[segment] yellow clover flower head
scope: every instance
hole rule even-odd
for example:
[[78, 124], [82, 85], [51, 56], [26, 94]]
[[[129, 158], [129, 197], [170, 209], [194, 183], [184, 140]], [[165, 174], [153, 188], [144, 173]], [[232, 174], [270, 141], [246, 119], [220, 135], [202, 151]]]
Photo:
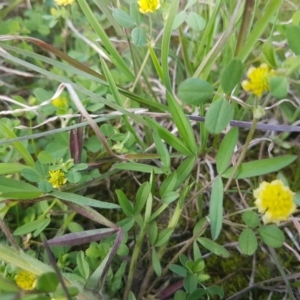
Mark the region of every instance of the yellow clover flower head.
[[59, 6], [64, 6], [71, 5], [76, 1], [74, 0], [55, 0], [55, 3]]
[[67, 179], [65, 177], [65, 173], [63, 171], [59, 170], [55, 170], [53, 171], [49, 171], [50, 180], [49, 178], [48, 182], [52, 184], [53, 188], [59, 188], [67, 182]]
[[36, 285], [37, 279], [36, 275], [30, 272], [24, 270], [20, 270], [15, 277], [15, 280], [17, 285], [24, 290], [25, 290], [29, 291], [34, 289]]
[[293, 200], [294, 194], [289, 188], [290, 187], [285, 186], [281, 180], [275, 180], [271, 182], [262, 182], [258, 188], [254, 190], [253, 194], [256, 199], [255, 204], [257, 207], [259, 212], [264, 214], [262, 220], [264, 224], [270, 223], [274, 223], [278, 225], [280, 221], [286, 221], [296, 210], [296, 206]]
[[57, 98], [56, 98], [51, 102], [53, 106], [57, 107], [59, 109], [63, 109], [67, 107], [68, 105], [68, 103], [66, 97], [59, 97]]
[[139, 11], [144, 14], [152, 13], [160, 8], [160, 0], [138, 0], [139, 8], [140, 6]]
[[257, 68], [254, 67], [250, 67], [247, 73], [247, 76], [249, 80], [243, 80], [241, 84], [243, 88], [246, 92], [251, 92], [258, 97], [261, 97], [263, 93], [268, 91], [270, 90], [269, 81], [270, 76], [274, 75], [275, 73], [274, 69], [269, 69], [268, 65], [264, 63]]

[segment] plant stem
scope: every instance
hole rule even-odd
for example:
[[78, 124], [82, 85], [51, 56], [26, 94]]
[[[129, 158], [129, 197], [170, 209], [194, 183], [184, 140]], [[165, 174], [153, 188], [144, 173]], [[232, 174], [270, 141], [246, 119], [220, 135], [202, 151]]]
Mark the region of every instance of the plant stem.
[[246, 1], [242, 18], [242, 22], [238, 36], [238, 39], [235, 51], [235, 55], [236, 57], [238, 53], [245, 43], [249, 30], [250, 30], [253, 17], [253, 13], [255, 1], [253, 0], [246, 0]]
[[258, 119], [256, 118], [254, 118], [252, 123], [245, 143], [239, 158], [225, 186], [224, 191], [225, 192], [227, 191], [233, 179], [237, 172], [239, 167], [244, 159], [249, 145], [251, 141], [256, 128], [256, 123], [257, 125]]
[[137, 264], [137, 262], [141, 249], [142, 244], [146, 231], [147, 225], [144, 223], [143, 227], [142, 227], [137, 239], [132, 255], [130, 265], [128, 277], [128, 280], [127, 280], [124, 294], [123, 299], [126, 300], [128, 299], [129, 292], [130, 292], [134, 277]]
[[0, 227], [2, 231], [13, 247], [18, 251], [22, 250], [20, 248], [14, 239], [13, 236], [8, 228], [1, 217], [0, 218]]

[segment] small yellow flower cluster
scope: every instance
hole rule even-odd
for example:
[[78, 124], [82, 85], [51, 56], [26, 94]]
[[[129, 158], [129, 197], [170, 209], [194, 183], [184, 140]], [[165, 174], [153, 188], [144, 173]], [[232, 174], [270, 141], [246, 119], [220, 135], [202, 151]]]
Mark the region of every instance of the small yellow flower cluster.
[[144, 14], [152, 13], [160, 8], [160, 1], [158, 0], [138, 0], [139, 8], [140, 6], [139, 11]]
[[289, 188], [285, 186], [281, 180], [275, 180], [271, 182], [262, 182], [259, 187], [254, 192], [254, 196], [256, 199], [255, 204], [258, 208], [259, 212], [264, 214], [262, 219], [264, 224], [270, 223], [274, 223], [278, 225], [280, 221], [286, 221], [296, 210], [296, 206], [293, 200], [294, 194]]
[[19, 272], [16, 274], [15, 279], [17, 285], [24, 290], [32, 290], [34, 289], [36, 285], [37, 279], [36, 275], [30, 272], [23, 270]]
[[76, 1], [74, 0], [55, 0], [55, 3], [59, 6], [64, 6], [71, 5]]
[[57, 97], [59, 98], [54, 98], [56, 99], [52, 100], [52, 105], [58, 108], [59, 109], [63, 109], [67, 107], [68, 105], [68, 103], [66, 97]]
[[50, 180], [49, 178], [48, 182], [52, 184], [53, 188], [59, 188], [67, 182], [67, 180], [63, 171], [59, 170], [55, 170], [53, 171], [49, 171]]
[[248, 71], [246, 76], [250, 79], [248, 80], [243, 80], [241, 84], [243, 88], [246, 92], [251, 92], [258, 97], [261, 97], [263, 93], [268, 91], [270, 90], [269, 81], [270, 76], [274, 75], [275, 73], [274, 69], [269, 69], [268, 65], [264, 63], [265, 64], [261, 64], [259, 68], [251, 67]]

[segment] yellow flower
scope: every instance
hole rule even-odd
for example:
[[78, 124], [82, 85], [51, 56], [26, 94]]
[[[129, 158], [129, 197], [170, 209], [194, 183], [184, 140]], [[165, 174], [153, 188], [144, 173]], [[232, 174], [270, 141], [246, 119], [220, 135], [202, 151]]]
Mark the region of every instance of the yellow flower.
[[15, 277], [16, 284], [21, 288], [25, 290], [32, 290], [34, 289], [36, 285], [37, 279], [36, 275], [27, 271], [23, 270], [19, 272], [18, 273]]
[[64, 6], [71, 5], [76, 1], [74, 0], [55, 0], [55, 3], [59, 6]]
[[262, 64], [257, 68], [253, 67], [249, 68], [248, 73], [247, 71], [247, 76], [250, 80], [243, 80], [241, 84], [243, 88], [246, 92], [251, 92], [255, 95], [259, 97], [261, 97], [263, 93], [269, 91], [270, 89], [269, 83], [269, 79], [271, 75], [275, 74], [275, 71], [267, 66], [267, 64]]
[[139, 8], [140, 6], [139, 11], [144, 14], [152, 13], [160, 8], [160, 1], [158, 0], [138, 0]]
[[294, 193], [288, 188], [290, 187], [285, 186], [281, 180], [275, 180], [271, 182], [262, 182], [259, 187], [254, 192], [254, 196], [256, 199], [255, 204], [258, 208], [259, 212], [264, 214], [262, 219], [264, 224], [270, 223], [274, 223], [278, 225], [280, 221], [286, 221], [296, 210], [296, 206], [293, 200]]
[[53, 188], [59, 188], [67, 182], [67, 179], [65, 177], [65, 173], [60, 170], [57, 170], [53, 171], [49, 171], [50, 180], [49, 178], [48, 182], [52, 184]]
[[53, 106], [58, 107], [56, 108], [62, 109], [66, 108], [68, 105], [68, 103], [66, 97], [60, 97], [56, 98], [53, 100], [52, 101]]

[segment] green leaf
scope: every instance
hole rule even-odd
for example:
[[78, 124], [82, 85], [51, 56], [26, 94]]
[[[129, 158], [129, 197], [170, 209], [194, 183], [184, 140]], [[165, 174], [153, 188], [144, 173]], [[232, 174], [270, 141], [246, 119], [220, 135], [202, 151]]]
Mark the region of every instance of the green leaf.
[[[0, 295], [2, 295], [2, 292], [8, 292], [12, 293], [14, 292], [18, 293], [19, 291], [19, 289], [17, 285], [16, 284], [15, 280], [8, 278], [4, 278], [2, 274], [0, 276]], [[9, 299], [14, 300], [18, 298], [16, 296], [12, 296], [12, 297], [6, 299]]]
[[193, 273], [199, 273], [203, 271], [205, 267], [205, 264], [202, 258], [198, 258], [193, 264], [193, 265], [192, 269]]
[[131, 203], [123, 192], [122, 190], [117, 190], [114, 192], [116, 192], [118, 199], [118, 201], [123, 211], [128, 217], [132, 217], [134, 215], [134, 211], [132, 203]]
[[[152, 193], [149, 193], [146, 201], [146, 205], [145, 209], [144, 218], [143, 222], [149, 222], [150, 220], [152, 209], [153, 198]], [[153, 173], [151, 175], [150, 182], [150, 186], [152, 186], [152, 178], [154, 178]]]
[[153, 139], [156, 146], [157, 152], [164, 167], [170, 168], [170, 156], [165, 144], [162, 141], [158, 134], [157, 130], [154, 130], [153, 133]]
[[298, 206], [300, 206], [300, 192], [296, 192], [294, 196], [294, 203]]
[[54, 158], [50, 152], [45, 150], [41, 151], [38, 155], [38, 160], [43, 164], [48, 164], [53, 163], [55, 159]]
[[162, 199], [163, 203], [169, 204], [176, 200], [179, 196], [179, 193], [174, 191], [170, 191], [172, 192], [164, 193], [164, 196], [163, 194]]
[[152, 265], [155, 272], [157, 276], [161, 276], [162, 269], [161, 268], [160, 259], [154, 247], [152, 250]]
[[78, 163], [80, 164], [76, 164], [72, 167], [72, 171], [77, 171], [86, 170], [88, 167], [89, 166], [85, 163]]
[[169, 267], [170, 270], [174, 273], [179, 275], [183, 277], [185, 277], [187, 273], [187, 269], [179, 265], [175, 264], [171, 264]]
[[46, 218], [48, 219], [44, 219], [32, 221], [29, 223], [27, 223], [17, 228], [13, 233], [15, 235], [24, 235], [34, 231], [40, 228], [41, 227], [45, 228], [50, 224], [51, 220], [51, 219]]
[[186, 262], [185, 266], [187, 269], [189, 273], [193, 273], [193, 268], [194, 262], [190, 260]]
[[124, 275], [126, 268], [127, 262], [125, 261], [123, 261], [120, 266], [120, 267], [114, 275], [113, 280], [111, 286], [112, 292], [114, 292], [114, 293], [121, 289], [123, 285], [123, 281]]
[[165, 244], [170, 238], [173, 232], [173, 229], [171, 228], [167, 228], [159, 232], [157, 240], [155, 244], [155, 247], [159, 247]]
[[225, 298], [224, 297], [224, 290], [222, 286], [219, 286], [213, 285], [207, 288], [207, 290], [208, 294], [212, 296], [218, 295], [220, 298], [221, 299]]
[[49, 225], [51, 220], [48, 218], [42, 220], [45, 222], [41, 222], [41, 223], [38, 228], [34, 231], [33, 236], [33, 237], [37, 237], [42, 231], [44, 231], [45, 228], [49, 226], [47, 225]]
[[201, 245], [213, 253], [217, 255], [222, 257], [227, 258], [230, 256], [229, 252], [223, 247], [215, 242], [207, 238], [203, 237], [198, 237], [197, 240]]
[[294, 12], [292, 17], [292, 21], [293, 25], [299, 25], [300, 21], [300, 10], [298, 10]]
[[144, 182], [139, 188], [136, 195], [136, 202], [134, 208], [135, 214], [138, 214], [143, 208], [147, 200], [150, 193], [150, 186], [149, 182]]
[[252, 229], [248, 228], [247, 228], [243, 230], [239, 237], [239, 246], [242, 252], [243, 253], [247, 255], [253, 255], [256, 250], [258, 245], [256, 236]]
[[81, 206], [88, 206], [106, 209], [113, 209], [120, 208], [120, 206], [116, 204], [93, 199], [76, 194], [65, 192], [54, 191], [49, 194], [59, 199], [69, 202], [77, 204]]
[[41, 179], [43, 180], [40, 180], [38, 184], [38, 188], [45, 193], [51, 192], [53, 189], [52, 185], [45, 179]]
[[189, 261], [188, 257], [184, 254], [180, 254], [179, 259], [180, 263], [184, 266], [186, 266], [187, 262]]
[[185, 297], [187, 296], [186, 292], [183, 291], [183, 290], [180, 290], [176, 291], [176, 292], [174, 296], [174, 300], [184, 300], [188, 299]]
[[85, 256], [83, 251], [78, 251], [80, 252], [77, 252], [76, 260], [77, 266], [79, 270], [80, 274], [85, 280], [88, 279], [88, 278], [90, 274], [90, 270], [89, 265], [85, 259]]
[[272, 95], [273, 96], [278, 99], [282, 99], [287, 97], [288, 93], [288, 89], [289, 85], [287, 77], [283, 76], [271, 76], [269, 80], [270, 82], [270, 91]]
[[233, 58], [225, 68], [221, 74], [221, 78], [220, 80], [221, 86], [223, 90], [226, 94], [230, 94], [235, 87], [236, 85], [240, 83], [243, 75], [243, 65], [241, 61], [240, 60]]
[[162, 66], [163, 84], [170, 93], [172, 90], [170, 78], [169, 65], [170, 43], [172, 34], [172, 29], [175, 18], [176, 15], [178, 10], [179, 4], [179, 0], [172, 0], [170, 3], [168, 11], [166, 13], [167, 18], [166, 19], [164, 23], [165, 23], [161, 45], [161, 64]]
[[177, 189], [183, 182], [191, 173], [194, 167], [197, 156], [191, 156], [184, 160], [177, 169], [176, 171], [177, 177], [177, 181], [175, 186], [174, 189]]
[[0, 195], [2, 198], [21, 199], [32, 199], [38, 197], [42, 194], [42, 191], [32, 185], [22, 181], [3, 177], [0, 177]]
[[178, 27], [182, 25], [185, 20], [187, 15], [185, 10], [183, 10], [179, 12], [175, 17], [174, 22], [172, 28], [172, 30], [174, 30], [178, 28]]
[[146, 45], [147, 39], [143, 29], [141, 27], [137, 27], [133, 29], [131, 33], [131, 36], [133, 44], [137, 46], [137, 47], [141, 47]]
[[[22, 142], [17, 141], [17, 142], [12, 143], [13, 147], [17, 150], [24, 160], [29, 166], [33, 167], [34, 163], [34, 161], [31, 155]], [[17, 137], [14, 133], [7, 125], [2, 122], [0, 122], [0, 131], [6, 138], [11, 139], [17, 138]]]
[[[195, 300], [206, 299], [204, 298], [208, 299], [204, 296], [208, 294], [207, 293], [205, 289], [203, 288], [198, 288], [196, 289], [190, 294], [189, 295], [187, 298], [187, 300]], [[210, 287], [206, 288], [209, 289], [209, 288]], [[180, 300], [182, 299], [181, 297]]]
[[45, 165], [40, 162], [41, 161], [36, 161], [34, 166], [34, 170], [39, 174], [41, 178], [47, 178], [49, 175], [49, 169], [48, 165]]
[[173, 172], [164, 180], [160, 186], [159, 191], [159, 195], [162, 196], [166, 193], [173, 191], [175, 187], [177, 180], [177, 173], [175, 172]]
[[67, 227], [70, 232], [73, 233], [80, 232], [84, 231], [84, 229], [79, 223], [75, 222], [72, 222], [68, 223]]
[[54, 292], [57, 287], [59, 283], [59, 282], [55, 273], [53, 272], [47, 272], [49, 273], [45, 273], [40, 276], [39, 277], [37, 282], [36, 289], [43, 292]]
[[179, 84], [178, 91], [178, 97], [185, 103], [193, 105], [198, 105], [203, 103], [207, 101], [213, 97], [213, 93], [214, 89], [213, 88], [208, 82], [203, 80], [199, 78], [188, 78]]
[[199, 233], [199, 236], [203, 235], [206, 229], [207, 228], [203, 225], [207, 222], [207, 218], [205, 217], [204, 217], [198, 221], [195, 225], [193, 229], [193, 234], [196, 234], [200, 229], [201, 228], [204, 226], [203, 231]]
[[264, 60], [266, 61], [268, 65], [275, 69], [276, 67], [277, 69], [277, 62], [274, 47], [271, 40], [269, 40], [263, 44], [263, 48], [262, 46]]
[[[238, 171], [234, 177], [236, 179], [240, 179], [258, 176], [275, 172], [287, 166], [294, 161], [297, 157], [298, 156], [292, 155], [284, 155], [282, 156], [273, 158], [263, 159], [260, 160], [243, 163], [241, 165]], [[221, 175], [225, 178], [229, 178], [234, 168], [235, 167], [230, 167], [222, 174]]]
[[258, 227], [259, 225], [259, 217], [257, 213], [253, 211], [247, 211], [243, 213], [242, 218], [246, 225], [252, 228]]
[[128, 300], [136, 300], [136, 298], [133, 292], [131, 291], [130, 290]]
[[199, 31], [204, 29], [206, 24], [206, 21], [201, 16], [194, 12], [190, 12], [187, 18], [187, 24], [193, 29]]
[[286, 30], [286, 34], [288, 42], [288, 44], [292, 51], [297, 55], [299, 55], [300, 53], [300, 45], [299, 40], [300, 32], [300, 28], [299, 26], [291, 25], [289, 26], [288, 26]]
[[126, 232], [128, 232], [133, 226], [135, 222], [134, 218], [126, 218], [124, 219], [123, 219], [116, 224], [121, 227], [122, 227], [122, 229]]
[[153, 221], [149, 223], [148, 227], [148, 231], [149, 241], [151, 245], [154, 245], [156, 240], [157, 240], [158, 232], [158, 227], [156, 221]]
[[121, 9], [116, 8], [112, 10], [112, 15], [119, 25], [125, 28], [130, 28], [134, 26], [135, 24], [134, 20], [132, 19], [130, 15], [129, 15]]
[[3, 175], [17, 173], [21, 172], [23, 170], [28, 169], [26, 168], [31, 169], [28, 166], [17, 163], [0, 163], [0, 175]]
[[185, 5], [185, 10], [189, 9], [189, 8], [195, 4], [195, 3], [199, 1], [197, 0], [188, 0], [186, 6]]
[[222, 141], [219, 147], [216, 157], [216, 163], [217, 171], [220, 175], [221, 174], [225, 171], [229, 164], [231, 160], [232, 155], [234, 151], [234, 149], [237, 143], [238, 137], [238, 129], [239, 128], [235, 127], [228, 132]]
[[167, 91], [167, 100], [170, 112], [172, 115], [173, 120], [175, 123], [182, 138], [183, 139], [186, 146], [191, 152], [192, 154], [196, 155], [197, 153], [197, 147], [193, 130], [190, 122], [186, 116], [185, 115], [182, 109], [175, 98], [172, 95], [172, 94]]
[[52, 143], [50, 143], [46, 148], [47, 152], [49, 152], [52, 156], [54, 158], [59, 159], [66, 155], [69, 151], [69, 146], [64, 144]]
[[134, 2], [133, 1], [130, 5], [130, 15], [131, 17], [137, 25], [141, 25], [142, 23], [141, 13], [139, 12], [139, 8], [138, 3]]
[[217, 134], [224, 130], [229, 123], [232, 118], [233, 113], [232, 111], [231, 104], [225, 99], [221, 98], [211, 104], [206, 114], [205, 123], [205, 125], [207, 129], [210, 133], [214, 133]]
[[66, 175], [67, 180], [71, 183], [78, 183], [80, 180], [82, 176], [81, 175], [79, 172], [75, 171], [71, 170], [73, 171], [69, 171]]
[[211, 226], [211, 233], [213, 240], [216, 240], [218, 237], [222, 228], [223, 212], [223, 183], [221, 178], [217, 177], [212, 186], [212, 190], [211, 194], [210, 203], [209, 215]]
[[285, 237], [283, 233], [277, 226], [273, 225], [267, 225], [260, 227], [258, 230], [258, 232], [262, 239], [264, 243], [271, 247], [276, 248], [278, 248], [282, 246], [285, 240]]
[[139, 163], [131, 162], [127, 162], [125, 163], [115, 164], [114, 163], [113, 168], [120, 170], [128, 170], [138, 172], [146, 173], [150, 173], [154, 172], [156, 174], [163, 174], [163, 172], [160, 168], [153, 166]]
[[156, 129], [160, 137], [168, 144], [174, 148], [179, 152], [181, 153], [189, 156], [192, 155], [191, 151], [187, 148], [181, 140], [171, 133], [166, 129], [162, 126], [150, 118], [149, 117], [145, 117], [145, 119], [151, 128], [152, 128]]
[[23, 169], [21, 173], [23, 177], [29, 181], [34, 182], [39, 182], [41, 180], [41, 176], [33, 169], [27, 168], [29, 169]]
[[163, 75], [161, 66], [158, 58], [155, 52], [152, 47], [151, 43], [148, 43], [148, 47], [151, 58], [157, 74], [161, 81], [163, 80]]
[[[55, 299], [60, 299], [64, 298], [66, 294], [65, 293], [64, 289], [62, 287], [58, 286], [53, 294], [53, 298], [47, 299], [49, 300], [54, 298]], [[79, 291], [79, 289], [73, 286], [66, 286], [68, 294], [70, 297], [74, 297], [78, 295]], [[43, 300], [39, 298], [35, 300]], [[40, 297], [40, 295], [37, 296]]]
[[198, 281], [196, 275], [194, 274], [188, 273], [184, 279], [183, 285], [187, 293], [192, 293], [195, 289], [196, 291]]

